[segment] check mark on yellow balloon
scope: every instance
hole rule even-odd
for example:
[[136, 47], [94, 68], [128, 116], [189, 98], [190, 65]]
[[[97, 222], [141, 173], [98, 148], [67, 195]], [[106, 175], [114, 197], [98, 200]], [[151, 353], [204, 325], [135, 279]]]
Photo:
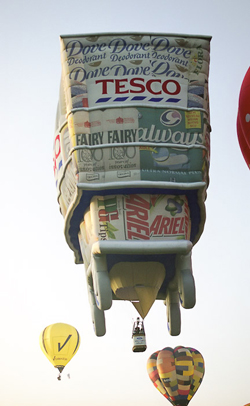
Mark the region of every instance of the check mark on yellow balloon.
[[60, 345], [62, 344], [58, 343], [58, 352], [60, 352], [67, 343], [71, 337], [73, 335], [69, 335], [65, 341], [62, 346]]

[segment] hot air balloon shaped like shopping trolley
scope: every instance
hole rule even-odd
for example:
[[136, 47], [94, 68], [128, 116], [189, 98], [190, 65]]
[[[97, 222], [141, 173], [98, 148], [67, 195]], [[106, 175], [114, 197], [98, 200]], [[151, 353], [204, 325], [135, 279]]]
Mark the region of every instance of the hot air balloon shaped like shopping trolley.
[[195, 304], [195, 286], [191, 262], [192, 247], [199, 239], [204, 228], [206, 191], [208, 184], [210, 133], [208, 85], [210, 37], [201, 36], [137, 33], [123, 34], [72, 35], [60, 37], [61, 49], [62, 76], [54, 142], [54, 170], [59, 206], [65, 221], [65, 237], [69, 247], [73, 250], [76, 264], [84, 263], [91, 311], [95, 334], [100, 337], [106, 333], [104, 312], [110, 308], [113, 300], [126, 300], [132, 303], [140, 315], [144, 319], [156, 299], [163, 300], [167, 307], [167, 317], [170, 334], [177, 336], [180, 332], [180, 304], [185, 308], [192, 308]]

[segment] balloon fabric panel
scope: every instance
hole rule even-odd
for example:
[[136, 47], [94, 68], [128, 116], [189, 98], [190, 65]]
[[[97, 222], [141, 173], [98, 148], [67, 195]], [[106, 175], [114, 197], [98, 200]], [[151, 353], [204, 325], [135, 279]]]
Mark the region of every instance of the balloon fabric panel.
[[190, 348], [189, 349], [191, 354], [193, 358], [194, 364], [194, 371], [193, 378], [188, 397], [188, 400], [192, 400], [191, 399], [194, 395], [198, 389], [203, 379], [205, 371], [205, 367], [204, 360], [202, 356], [197, 350]]
[[171, 399], [175, 396], [178, 395], [178, 388], [175, 363], [173, 352], [173, 349], [168, 347], [163, 350], [159, 352], [157, 360], [157, 367], [161, 381], [169, 394]]
[[159, 351], [153, 353], [147, 362], [147, 371], [150, 378], [154, 385], [163, 396], [171, 402], [170, 398], [163, 385], [160, 379], [159, 374], [157, 368], [157, 357], [159, 353]]

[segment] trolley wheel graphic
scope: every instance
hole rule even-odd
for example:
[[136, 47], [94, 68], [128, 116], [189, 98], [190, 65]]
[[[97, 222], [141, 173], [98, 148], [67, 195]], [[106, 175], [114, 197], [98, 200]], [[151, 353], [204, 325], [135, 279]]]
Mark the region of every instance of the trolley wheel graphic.
[[180, 272], [178, 284], [179, 291], [181, 304], [183, 308], [190, 309], [194, 307], [196, 302], [195, 284], [193, 275], [192, 274], [190, 270], [184, 270]]
[[99, 337], [103, 336], [106, 334], [106, 330], [105, 319], [104, 311], [99, 309], [95, 304], [93, 307], [92, 319], [95, 335]]
[[181, 330], [181, 319], [179, 301], [179, 296], [177, 291], [172, 292], [170, 291], [169, 290], [166, 301], [167, 311], [167, 318], [168, 328], [170, 335], [175, 336], [179, 335]]
[[112, 292], [108, 272], [103, 271], [105, 272], [96, 272], [96, 273], [93, 277], [94, 292], [97, 306], [100, 310], [109, 310], [112, 304]]

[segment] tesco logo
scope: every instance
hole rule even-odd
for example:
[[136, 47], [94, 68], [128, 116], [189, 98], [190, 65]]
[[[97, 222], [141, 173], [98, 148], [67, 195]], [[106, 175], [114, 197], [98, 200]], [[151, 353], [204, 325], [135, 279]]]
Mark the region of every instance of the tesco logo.
[[149, 79], [140, 77], [135, 77], [131, 79], [127, 78], [117, 79], [106, 79], [96, 80], [95, 84], [99, 86], [101, 91], [101, 95], [114, 94], [129, 94], [127, 93], [136, 94], [140, 94], [146, 91], [153, 95], [159, 95], [163, 93], [170, 95], [178, 95], [181, 91], [181, 86], [176, 80], [170, 79], [165, 80], [158, 78]]

